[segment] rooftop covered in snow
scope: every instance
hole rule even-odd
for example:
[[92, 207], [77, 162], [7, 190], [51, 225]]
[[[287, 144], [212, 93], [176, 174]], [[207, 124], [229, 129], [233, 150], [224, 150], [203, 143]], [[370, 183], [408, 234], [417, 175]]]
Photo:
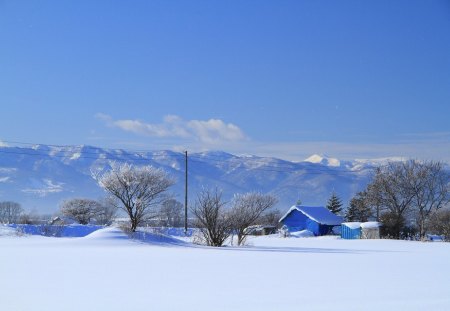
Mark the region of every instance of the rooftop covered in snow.
[[361, 227], [361, 222], [344, 222], [346, 223], [342, 223], [342, 225], [347, 227], [351, 229], [357, 229]]
[[279, 221], [280, 222], [288, 216], [292, 211], [297, 210], [318, 223], [325, 225], [340, 225], [343, 221], [342, 217], [338, 216], [334, 214], [325, 207], [321, 206], [309, 207], [311, 206], [302, 206], [296, 205], [291, 207], [288, 211]]
[[381, 225], [380, 223], [375, 221], [370, 221], [372, 222], [365, 222], [360, 224], [361, 228], [366, 229], [371, 229], [380, 227]]

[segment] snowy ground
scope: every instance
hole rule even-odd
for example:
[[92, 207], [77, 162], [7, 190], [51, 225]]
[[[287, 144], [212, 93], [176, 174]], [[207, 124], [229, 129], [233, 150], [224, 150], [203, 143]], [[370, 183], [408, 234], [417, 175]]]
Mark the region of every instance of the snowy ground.
[[228, 247], [218, 249], [198, 246], [171, 238], [146, 237], [145, 241], [133, 241], [118, 230], [113, 228], [99, 230], [83, 238], [52, 238], [37, 236], [15, 236], [11, 228], [0, 227], [0, 310], [273, 310], [450, 310], [450, 243], [430, 243], [383, 240], [342, 240], [334, 238], [280, 238], [275, 236], [251, 238], [248, 246], [242, 248]]

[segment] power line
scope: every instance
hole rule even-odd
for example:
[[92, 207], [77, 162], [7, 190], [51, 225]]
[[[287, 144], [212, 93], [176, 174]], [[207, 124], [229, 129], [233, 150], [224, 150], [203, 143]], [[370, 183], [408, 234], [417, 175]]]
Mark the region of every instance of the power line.
[[[210, 153], [206, 154], [202, 152], [197, 153], [190, 154], [190, 159], [197, 159], [199, 163], [206, 159], [210, 162], [215, 161], [213, 162], [228, 163], [234, 160], [239, 161], [246, 160], [246, 162], [251, 161], [254, 163], [261, 163], [267, 167], [296, 169], [294, 166], [305, 164], [300, 162], [292, 162], [285, 160], [276, 158], [251, 156], [251, 158], [243, 157], [230, 154], [231, 159], [224, 159], [224, 158]], [[45, 146], [59, 148], [67, 148], [74, 149], [79, 148], [79, 149], [88, 147], [91, 148], [114, 153], [126, 152], [130, 154], [133, 153], [143, 156], [149, 153], [156, 154], [154, 153], [165, 152], [158, 150], [138, 150], [118, 148], [115, 149], [111, 148], [96, 147], [87, 145], [65, 145], [49, 144], [25, 142], [2, 140], [2, 142], [14, 144], [20, 144], [34, 146]], [[171, 157], [177, 157], [184, 160], [184, 153], [173, 151], [169, 151]], [[97, 155], [100, 153], [83, 150], [81, 153], [86, 155]], [[278, 162], [275, 166], [265, 163], [267, 159], [270, 160], [274, 160]], [[327, 168], [316, 167], [314, 170], [327, 172], [331, 169]], [[51, 155], [54, 156], [64, 158], [64, 155]], [[89, 157], [81, 156], [79, 157], [89, 159]], [[75, 154], [77, 151], [70, 150]], [[252, 170], [256, 168], [248, 168]], [[58, 150], [62, 152], [65, 150]]]
[[[326, 174], [332, 176], [344, 176], [344, 174], [351, 174], [356, 172], [354, 171], [330, 171], [314, 169], [317, 171], [312, 171], [311, 168], [287, 168], [272, 166], [261, 167], [251, 168], [240, 166], [237, 167], [231, 169], [233, 170], [254, 171], [265, 172], [288, 173], [293, 173], [307, 175], [321, 175]], [[157, 162], [153, 159], [149, 158], [134, 158], [130, 159], [122, 158], [118, 157], [104, 156], [100, 158], [96, 157], [80, 156], [73, 160], [81, 159], [104, 160], [111, 160], [123, 162], [136, 161], [142, 161], [147, 162], [151, 160]], [[50, 158], [54, 158], [71, 159], [66, 155], [54, 155], [39, 153], [34, 153], [20, 152], [0, 150], [0, 153], [9, 154], [23, 155], [28, 156], [37, 156]], [[201, 161], [193, 159], [190, 159], [190, 162], [207, 165], [210, 164], [206, 161]], [[194, 167], [193, 169], [191, 165], [191, 170], [194, 170], [198, 167]]]
[[[73, 149], [77, 148], [81, 149], [82, 148], [89, 148], [106, 151], [111, 152], [122, 152], [124, 151], [130, 153], [154, 153], [161, 152], [161, 150], [139, 150], [119, 148], [108, 148], [86, 145], [65, 145], [49, 144], [39, 143], [23, 142], [3, 140], [0, 140], [0, 142], [10, 144], [14, 144], [30, 146], [41, 146], [59, 148], [69, 148]], [[95, 152], [83, 151], [83, 153], [88, 154], [93, 154], [97, 155], [98, 153]], [[179, 154], [182, 158], [183, 155], [180, 152]], [[178, 153], [174, 151], [170, 151], [168, 152]], [[21, 148], [20, 146], [16, 148]]]
[[[335, 169], [326, 167], [301, 167], [301, 165], [306, 165], [303, 163], [292, 163], [292, 165], [266, 165], [263, 167], [251, 167], [245, 166], [245, 163], [239, 163], [244, 164], [244, 168], [243, 166], [237, 166], [232, 169], [256, 170], [277, 171], [283, 172], [288, 171], [295, 171], [304, 170], [311, 171], [313, 170], [318, 173], [328, 173], [326, 174], [335, 173], [343, 173], [348, 174], [362, 172], [366, 171], [367, 169], [344, 170], [340, 168]], [[202, 160], [204, 159], [198, 160], [195, 154], [190, 156], [191, 161], [199, 163], [209, 163], [206, 161], [213, 162], [217, 162], [224, 163], [224, 159], [220, 160], [215, 160], [211, 159], [207, 160]], [[225, 163], [229, 164], [229, 162], [225, 162]]]
[[[0, 150], [0, 153], [9, 154], [23, 155], [30, 156], [36, 156], [52, 158], [66, 158], [70, 160], [70, 157], [66, 155], [55, 155], [40, 153], [36, 153], [20, 152], [12, 151]], [[104, 153], [102, 158], [97, 157], [79, 156], [78, 156], [72, 160], [79, 159], [84, 159], [105, 160], [112, 160], [125, 161], [129, 160], [138, 161], [147, 161], [150, 159], [144, 158], [122, 159], [117, 156], [113, 157], [109, 156], [104, 156]], [[73, 156], [77, 153], [75, 152], [71, 155]]]
[[[350, 170], [335, 169], [324, 167], [300, 167], [301, 163], [296, 163], [278, 159], [275, 161], [282, 162], [275, 165], [268, 165], [264, 159], [275, 159], [269, 158], [255, 157], [254, 162], [250, 159], [243, 163], [241, 161], [239, 166], [229, 168], [234, 171], [238, 170], [271, 172], [286, 173], [299, 173], [315, 175], [319, 175], [324, 174], [336, 176], [342, 176], [345, 174], [352, 174], [360, 172], [367, 171], [367, 169]], [[56, 150], [60, 152], [68, 152], [72, 153], [72, 157], [77, 156], [72, 160], [81, 159], [104, 160], [127, 161], [152, 161], [157, 162], [157, 159], [151, 158], [149, 152], [153, 157], [162, 151], [132, 151], [124, 149], [113, 149], [94, 147], [107, 153], [70, 150]], [[198, 153], [190, 155], [190, 162], [205, 165], [211, 164], [211, 162], [223, 164], [230, 166], [233, 160], [239, 161], [245, 158], [232, 155], [230, 159], [224, 159], [215, 155]], [[66, 158], [71, 160], [70, 155], [62, 154], [50, 154], [39, 152], [40, 150], [33, 152], [6, 150], [0, 150], [0, 153], [33, 156], [37, 156], [53, 158]], [[21, 144], [37, 146], [37, 145], [53, 147], [57, 148], [70, 149], [82, 148], [87, 146], [65, 145], [49, 145], [28, 143], [20, 142]], [[167, 156], [180, 160], [184, 158], [184, 154], [171, 151]], [[257, 164], [261, 164], [265, 166], [254, 167], [247, 165], [249, 161]], [[125, 155], [112, 153], [122, 153], [124, 152], [128, 153]], [[9, 143], [19, 143], [19, 142], [3, 141]], [[132, 156], [132, 158], [124, 158], [124, 156]], [[87, 156], [89, 155], [96, 155], [95, 157]]]

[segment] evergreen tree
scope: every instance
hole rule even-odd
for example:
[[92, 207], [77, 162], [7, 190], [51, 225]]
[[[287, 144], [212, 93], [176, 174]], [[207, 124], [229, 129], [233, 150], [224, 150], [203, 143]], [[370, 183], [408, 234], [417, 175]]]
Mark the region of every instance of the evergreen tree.
[[358, 208], [354, 201], [354, 199], [353, 198], [350, 202], [350, 204], [346, 211], [345, 216], [345, 220], [348, 222], [354, 222], [359, 220], [358, 213]]
[[349, 207], [347, 209], [345, 216], [346, 221], [353, 222], [353, 221], [364, 222], [368, 221], [369, 219], [372, 215], [372, 211], [366, 202], [365, 197], [365, 193], [364, 193], [359, 192], [356, 196], [351, 199]]
[[342, 203], [339, 197], [337, 197], [336, 193], [333, 192], [333, 193], [329, 200], [328, 199], [327, 207], [331, 212], [337, 215], [339, 215], [342, 211]]

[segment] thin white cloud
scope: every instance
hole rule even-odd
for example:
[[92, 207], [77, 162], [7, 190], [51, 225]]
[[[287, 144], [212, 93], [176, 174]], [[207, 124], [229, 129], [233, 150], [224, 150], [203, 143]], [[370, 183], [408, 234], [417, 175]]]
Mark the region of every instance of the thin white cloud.
[[230, 123], [226, 124], [226, 123], [219, 119], [211, 119], [207, 121], [194, 120], [187, 122], [187, 128], [201, 141], [207, 143], [216, 143], [221, 141], [236, 142], [244, 140], [245, 136], [238, 126]]
[[0, 173], [11, 173], [17, 171], [17, 168], [7, 167], [0, 167]]
[[109, 123], [113, 121], [112, 120], [111, 116], [101, 113], [97, 113], [95, 116], [96, 118], [105, 122], [105, 123]]
[[175, 115], [169, 115], [164, 118], [162, 123], [158, 124], [145, 123], [139, 120], [115, 120], [107, 114], [97, 114], [96, 117], [106, 123], [108, 126], [118, 128], [128, 132], [152, 137], [165, 138], [191, 139], [199, 141], [205, 144], [212, 145], [230, 142], [238, 142], [246, 140], [246, 137], [242, 130], [236, 125], [231, 123], [226, 123], [222, 120], [218, 119], [200, 120], [191, 120], [187, 121]]
[[22, 192], [39, 196], [40, 197], [44, 197], [50, 194], [62, 192], [64, 190], [63, 187], [64, 183], [55, 183], [52, 181], [48, 179], [44, 179], [43, 182], [42, 186], [38, 188], [33, 188], [23, 189]]
[[[248, 139], [239, 127], [230, 123], [226, 123], [219, 119], [212, 119], [204, 121], [198, 120], [187, 121], [173, 115], [166, 116], [161, 124], [147, 124], [140, 121], [126, 120], [115, 121], [108, 115], [100, 114], [96, 116], [105, 122], [108, 126], [117, 127], [127, 131], [161, 138], [153, 148], [160, 149], [169, 149], [179, 151], [187, 150], [193, 152], [212, 150], [221, 150], [236, 154], [247, 154], [273, 157], [295, 161], [301, 161], [314, 154], [326, 154], [341, 160], [390, 158], [410, 158], [442, 161], [450, 163], [450, 132], [426, 133], [414, 133], [399, 135], [388, 142], [371, 142], [372, 138], [368, 137], [366, 142], [362, 142], [360, 137], [359, 142], [319, 141], [258, 141]], [[148, 142], [121, 141], [119, 146], [125, 145], [142, 148], [146, 148]]]

